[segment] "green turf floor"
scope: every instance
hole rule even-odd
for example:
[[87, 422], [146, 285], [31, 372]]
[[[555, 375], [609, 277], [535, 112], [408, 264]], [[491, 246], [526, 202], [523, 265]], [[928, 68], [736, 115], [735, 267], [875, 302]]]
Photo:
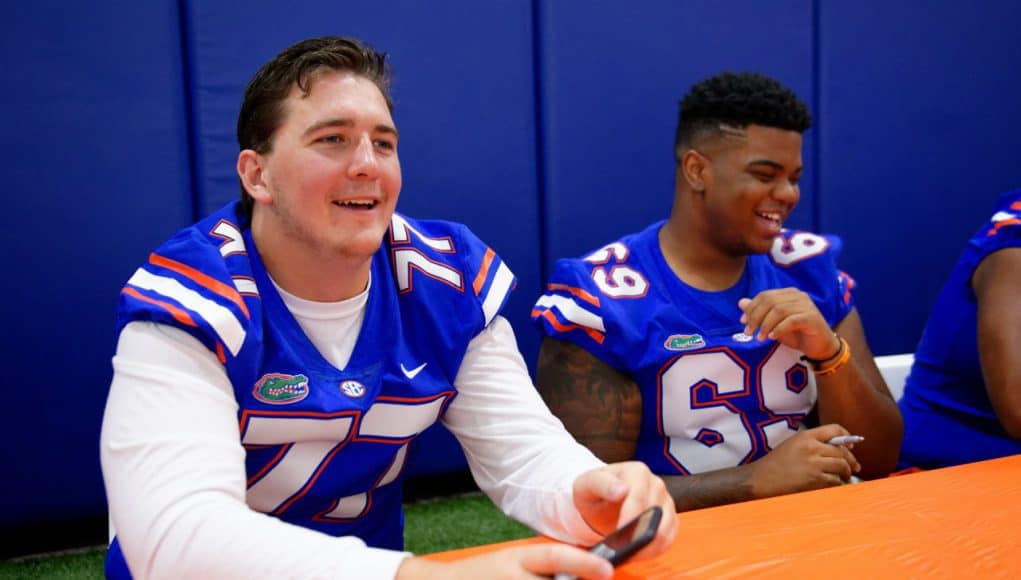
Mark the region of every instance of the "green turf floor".
[[[534, 534], [528, 528], [506, 517], [482, 494], [474, 493], [461, 496], [428, 500], [405, 505], [406, 522], [405, 533], [406, 549], [417, 554], [422, 554], [527, 537]], [[0, 579], [33, 579], [78, 580], [101, 579], [105, 549], [98, 547], [73, 552], [0, 561]]]

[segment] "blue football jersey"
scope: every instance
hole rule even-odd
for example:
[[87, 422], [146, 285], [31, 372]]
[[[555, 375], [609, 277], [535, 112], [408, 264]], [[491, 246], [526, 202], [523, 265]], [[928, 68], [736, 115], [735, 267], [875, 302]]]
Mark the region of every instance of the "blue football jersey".
[[755, 461], [800, 429], [816, 401], [815, 379], [799, 352], [771, 340], [761, 342], [744, 334], [738, 300], [771, 288], [798, 287], [809, 295], [831, 326], [842, 320], [852, 308], [852, 280], [836, 268], [835, 257], [840, 247], [839, 239], [805, 232], [783, 231], [767, 255], [752, 255], [738, 284], [721, 292], [703, 292], [684, 283], [669, 269], [658, 243], [659, 222], [641, 232], [620, 239], [580, 259], [559, 259], [545, 292], [536, 303], [531, 317], [547, 336], [574, 342], [611, 366], [633, 378], [641, 390], [643, 412], [636, 456], [656, 473], [667, 475], [699, 473]]
[[985, 257], [1001, 249], [1021, 246], [1021, 190], [1004, 194], [999, 198], [992, 216], [970, 240], [938, 297], [915, 354], [915, 361], [906, 382], [904, 394], [899, 404], [905, 422], [905, 432], [901, 454], [901, 465], [934, 468], [1021, 453], [1021, 442], [1010, 437], [998, 421], [987, 393], [980, 363], [977, 341], [977, 299], [970, 283], [975, 270]]
[[336, 536], [357, 536], [373, 547], [402, 549], [401, 481], [410, 442], [441, 417], [456, 394], [453, 383], [470, 342], [501, 311], [516, 280], [506, 265], [464, 226], [441, 221], [417, 221], [395, 214], [387, 237], [371, 263], [372, 280], [362, 328], [346, 368], [337, 370], [314, 347], [285, 306], [265, 270], [256, 247], [234, 203], [179, 233], [151, 254], [123, 288], [118, 310], [118, 327], [143, 319], [187, 330], [220, 358], [232, 383], [237, 402], [240, 439], [246, 452], [247, 502], [252, 508], [288, 522]]

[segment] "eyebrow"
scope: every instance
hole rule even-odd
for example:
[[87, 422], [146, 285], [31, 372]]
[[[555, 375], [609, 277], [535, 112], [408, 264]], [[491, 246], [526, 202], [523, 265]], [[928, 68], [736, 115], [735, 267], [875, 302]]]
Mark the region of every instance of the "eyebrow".
[[[785, 167], [781, 164], [768, 160], [755, 160], [748, 163], [747, 166], [749, 168], [756, 166], [765, 166], [769, 167], [778, 171], [784, 171]], [[800, 170], [804, 167], [800, 166], [794, 169], [796, 171]]]
[[[328, 127], [345, 127], [349, 128], [354, 126], [354, 120], [347, 118], [330, 118], [316, 122], [305, 130], [303, 134], [307, 136], [321, 129]], [[395, 127], [385, 124], [377, 124], [374, 128], [374, 132], [381, 133], [390, 134], [395, 137], [399, 136], [398, 132]]]

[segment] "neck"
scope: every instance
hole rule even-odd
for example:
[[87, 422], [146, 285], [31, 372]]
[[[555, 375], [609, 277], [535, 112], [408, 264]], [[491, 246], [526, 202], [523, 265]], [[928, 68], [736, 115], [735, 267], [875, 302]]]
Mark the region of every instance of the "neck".
[[337, 253], [311, 251], [299, 241], [279, 233], [279, 229], [261, 228], [258, 220], [253, 219], [252, 234], [265, 268], [276, 284], [289, 293], [302, 299], [319, 302], [337, 302], [351, 298], [364, 291], [368, 283], [372, 260], [372, 256], [349, 256]]
[[747, 262], [747, 255], [735, 256], [724, 251], [712, 244], [712, 239], [704, 229], [685, 217], [687, 213], [678, 210], [676, 204], [670, 217], [660, 230], [658, 236], [659, 246], [668, 265], [677, 277], [690, 286], [705, 291], [720, 291], [730, 288], [739, 281]]

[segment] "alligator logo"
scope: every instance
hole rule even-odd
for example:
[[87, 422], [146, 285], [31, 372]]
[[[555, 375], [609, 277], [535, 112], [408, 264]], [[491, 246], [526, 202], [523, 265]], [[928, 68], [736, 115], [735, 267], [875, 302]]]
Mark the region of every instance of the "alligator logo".
[[686, 335], [680, 334], [678, 335], [671, 335], [664, 343], [665, 348], [672, 351], [685, 351], [704, 347], [706, 343], [702, 336], [698, 334]]
[[253, 392], [254, 397], [261, 402], [274, 405], [281, 405], [294, 403], [303, 400], [309, 393], [308, 378], [303, 374], [294, 375], [270, 373], [262, 376], [255, 385]]

